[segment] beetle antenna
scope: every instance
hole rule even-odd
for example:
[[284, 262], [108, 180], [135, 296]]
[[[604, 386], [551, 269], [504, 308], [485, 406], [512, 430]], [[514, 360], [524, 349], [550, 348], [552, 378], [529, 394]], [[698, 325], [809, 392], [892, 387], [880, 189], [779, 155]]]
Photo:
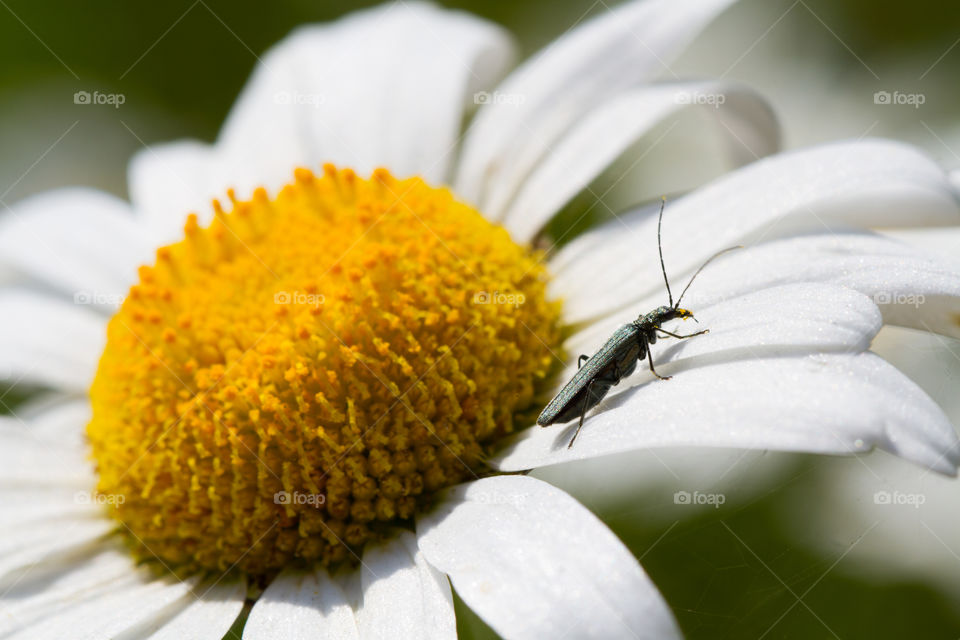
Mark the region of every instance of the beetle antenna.
[[665, 269], [662, 250], [661, 235], [662, 217], [666, 200], [666, 196], [661, 196], [661, 205], [659, 213], [658, 228], [658, 248], [662, 271], [667, 291], [668, 291], [669, 305], [673, 308], [673, 303], [672, 294]]
[[676, 304], [673, 308], [675, 309], [679, 307], [680, 302], [694, 280], [707, 265], [716, 258], [728, 252], [738, 249], [744, 248], [743, 245], [736, 245], [722, 250], [716, 253], [705, 261], [697, 271], [693, 275], [678, 299]]

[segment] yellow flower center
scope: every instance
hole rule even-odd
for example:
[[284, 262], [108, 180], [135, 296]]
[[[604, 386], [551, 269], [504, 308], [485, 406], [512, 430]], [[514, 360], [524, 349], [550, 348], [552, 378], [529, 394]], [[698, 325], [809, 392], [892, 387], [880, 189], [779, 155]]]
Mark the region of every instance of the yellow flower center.
[[91, 391], [93, 418], [87, 430], [99, 474], [98, 492], [122, 497], [109, 507], [139, 557], [157, 557], [170, 567], [225, 569], [233, 565], [258, 576], [297, 562], [332, 563], [352, 556], [366, 542], [408, 522], [438, 489], [485, 473], [483, 459], [500, 436], [533, 423], [535, 388], [548, 371], [559, 339], [559, 305], [545, 300], [546, 274], [539, 255], [515, 244], [506, 233], [444, 190], [430, 187], [417, 177], [399, 181], [381, 169], [368, 180], [328, 165], [320, 177], [301, 169], [273, 201], [260, 189], [249, 202], [233, 199], [229, 213], [214, 202], [217, 215], [209, 228], [200, 228], [194, 215], [187, 220], [184, 241], [159, 249], [155, 266], [140, 268], [139, 280], [108, 327], [108, 340]]

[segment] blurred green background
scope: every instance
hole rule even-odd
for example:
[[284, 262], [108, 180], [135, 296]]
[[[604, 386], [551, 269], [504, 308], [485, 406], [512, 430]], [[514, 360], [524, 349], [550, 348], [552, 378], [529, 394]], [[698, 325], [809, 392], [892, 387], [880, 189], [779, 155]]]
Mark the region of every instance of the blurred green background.
[[[0, 199], [9, 204], [35, 191], [70, 184], [87, 185], [126, 195], [126, 163], [131, 154], [152, 143], [183, 137], [211, 141], [260, 54], [300, 23], [332, 19], [371, 2], [177, 0], [155, 3], [0, 0]], [[655, 490], [638, 482], [631, 492], [599, 496], [595, 489], [577, 495], [615, 530], [639, 558], [672, 606], [690, 638], [960, 638], [960, 606], [955, 593], [920, 575], [878, 579], [838, 553], [825, 554], [801, 543], [789, 524], [832, 488], [820, 470], [822, 458], [779, 455], [775, 472], [720, 509], [699, 510], [683, 518], [651, 514], [672, 500], [663, 482]], [[793, 147], [835, 138], [887, 135], [915, 142], [948, 168], [960, 166], [960, 113], [956, 110], [960, 64], [960, 3], [848, 0], [744, 0], [713, 24], [675, 67], [696, 76], [727, 76], [757, 87], [770, 98], [783, 122], [786, 146]], [[468, 10], [502, 24], [517, 36], [522, 56], [531, 54], [583, 17], [607, 10], [604, 2], [465, 0], [441, 3]], [[73, 104], [74, 91], [122, 92], [126, 102], [119, 108]], [[874, 91], [922, 92], [926, 99], [921, 108], [874, 104]], [[580, 478], [601, 482], [604, 474], [583, 468], [576, 477], [547, 476], [576, 494]], [[460, 605], [462, 636], [489, 637], [489, 631]], [[958, 539], [946, 543], [960, 549]]]

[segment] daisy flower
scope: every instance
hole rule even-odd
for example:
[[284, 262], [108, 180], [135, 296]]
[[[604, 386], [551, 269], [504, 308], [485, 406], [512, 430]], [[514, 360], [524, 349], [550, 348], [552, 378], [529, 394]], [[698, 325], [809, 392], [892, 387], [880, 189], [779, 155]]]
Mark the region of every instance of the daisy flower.
[[[639, 372], [592, 414], [575, 447], [566, 448], [572, 427], [531, 428], [543, 403], [573, 369], [577, 354], [594, 350], [617, 324], [663, 303], [654, 208], [640, 207], [547, 254], [538, 248], [547, 222], [655, 125], [680, 109], [703, 108], [725, 125], [737, 161], [776, 150], [776, 126], [763, 100], [746, 89], [717, 82], [649, 84], [727, 1], [646, 1], [625, 5], [579, 26], [495, 84], [511, 65], [509, 41], [498, 28], [460, 13], [402, 2], [296, 32], [264, 56], [213, 146], [187, 142], [146, 149], [130, 165], [131, 204], [80, 188], [41, 194], [17, 204], [0, 222], [0, 258], [20, 279], [0, 292], [0, 374], [50, 390], [3, 420], [1, 573], [3, 633], [12, 638], [219, 638], [251, 602], [243, 637], [453, 637], [456, 632], [452, 590], [502, 637], [677, 637], [678, 624], [637, 561], [603, 524], [564, 492], [519, 471], [620, 451], [674, 444], [845, 453], [881, 448], [939, 472], [955, 472], [957, 439], [947, 418], [918, 387], [867, 348], [884, 321], [956, 335], [960, 279], [953, 268], [863, 228], [956, 224], [960, 211], [942, 171], [919, 152], [892, 142], [843, 143], [766, 158], [732, 173], [670, 204], [662, 236], [671, 278], [678, 283], [718, 248], [742, 242], [750, 247], [710, 265], [685, 300], [711, 334], [657, 349], [657, 367], [674, 379], [660, 383]], [[480, 107], [461, 139], [466, 109]], [[904, 295], [924, 296], [924, 305], [903, 304]]]

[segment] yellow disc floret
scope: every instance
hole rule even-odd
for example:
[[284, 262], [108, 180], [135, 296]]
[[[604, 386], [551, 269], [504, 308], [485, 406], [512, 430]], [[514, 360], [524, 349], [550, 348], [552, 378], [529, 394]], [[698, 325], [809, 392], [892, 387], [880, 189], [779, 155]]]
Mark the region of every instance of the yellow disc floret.
[[548, 371], [559, 337], [557, 304], [545, 301], [545, 274], [537, 254], [515, 244], [507, 233], [442, 189], [432, 188], [418, 178], [399, 180], [380, 169], [368, 180], [327, 165], [321, 177], [301, 169], [273, 201], [260, 189], [249, 202], [234, 200], [228, 213], [215, 203], [216, 218], [204, 229], [190, 216], [182, 242], [159, 249], [155, 266], [140, 268], [139, 280], [108, 327], [108, 339], [91, 392], [93, 415], [88, 432], [99, 475], [99, 492], [124, 496], [110, 507], [140, 557], [157, 557], [171, 567], [224, 569], [233, 566], [260, 576], [297, 562], [332, 562], [351, 557], [363, 543], [406, 522], [439, 489], [484, 473], [482, 460], [498, 437], [529, 424], [535, 389]]

